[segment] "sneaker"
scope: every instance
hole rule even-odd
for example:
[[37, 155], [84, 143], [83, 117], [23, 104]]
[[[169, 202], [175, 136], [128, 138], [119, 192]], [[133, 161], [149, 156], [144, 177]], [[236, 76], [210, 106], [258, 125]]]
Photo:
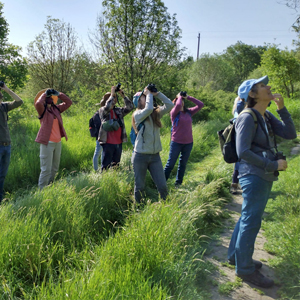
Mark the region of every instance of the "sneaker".
[[274, 285], [274, 281], [273, 280], [266, 277], [257, 270], [255, 270], [252, 274], [248, 275], [241, 275], [235, 274], [244, 281], [248, 282], [260, 287], [264, 288], [268, 288], [273, 286]]
[[[253, 260], [254, 265], [256, 270], [261, 269], [263, 264], [259, 261], [255, 260]], [[228, 263], [231, 265], [235, 265], [235, 261], [229, 260], [228, 259]]]
[[235, 194], [237, 194], [238, 190], [238, 184], [236, 183], [232, 183], [230, 189], [230, 193]]

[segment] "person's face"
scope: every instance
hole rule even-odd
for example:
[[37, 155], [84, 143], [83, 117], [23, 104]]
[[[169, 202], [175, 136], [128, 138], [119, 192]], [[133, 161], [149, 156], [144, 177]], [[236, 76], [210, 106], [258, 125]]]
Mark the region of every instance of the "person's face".
[[143, 93], [139, 99], [140, 107], [143, 108], [145, 107], [146, 99], [146, 97]]
[[267, 85], [266, 85], [262, 82], [256, 84], [256, 93], [254, 98], [258, 101], [270, 101], [274, 98], [272, 93], [271, 92], [271, 87]]

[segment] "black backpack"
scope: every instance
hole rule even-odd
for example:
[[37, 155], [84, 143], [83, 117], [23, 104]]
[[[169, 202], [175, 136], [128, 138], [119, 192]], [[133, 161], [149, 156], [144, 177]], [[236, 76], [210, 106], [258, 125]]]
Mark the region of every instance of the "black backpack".
[[[239, 159], [236, 150], [236, 145], [235, 136], [236, 136], [234, 119], [229, 120], [230, 124], [224, 129], [217, 132], [218, 134], [220, 147], [224, 158], [225, 162], [230, 163], [235, 163], [239, 161]], [[243, 113], [250, 113], [254, 120], [256, 130], [257, 128], [257, 117], [255, 113], [252, 109], [248, 108], [245, 108], [239, 115]]]
[[101, 120], [99, 115], [99, 111], [97, 111], [89, 121], [89, 128], [91, 137], [95, 137], [98, 138], [98, 134], [101, 126]]

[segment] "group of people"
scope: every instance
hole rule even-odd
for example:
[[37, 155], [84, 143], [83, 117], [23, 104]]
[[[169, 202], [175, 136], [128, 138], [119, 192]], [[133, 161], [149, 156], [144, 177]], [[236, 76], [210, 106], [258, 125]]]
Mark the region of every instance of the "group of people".
[[[125, 128], [124, 117], [136, 107], [136, 109], [132, 115], [132, 126], [136, 136], [135, 139], [132, 157], [132, 162], [135, 180], [134, 192], [135, 202], [140, 203], [145, 196], [144, 192], [147, 171], [148, 169], [154, 182], [162, 199], [166, 199], [168, 194], [167, 181], [179, 155], [180, 157], [175, 186], [182, 184], [187, 162], [191, 152], [193, 144], [192, 129], [192, 116], [203, 107], [203, 103], [196, 99], [187, 95], [183, 96], [179, 95], [172, 101], [159, 91], [152, 92], [146, 87], [134, 95], [133, 101], [129, 100], [125, 95], [123, 90], [119, 89], [118, 93], [124, 99], [125, 107], [115, 107], [118, 100], [116, 92], [116, 87], [113, 86], [110, 93], [106, 93], [103, 97], [100, 103], [100, 108], [94, 117], [94, 125], [100, 129], [96, 138], [96, 146], [93, 161], [94, 170], [98, 170], [98, 158], [101, 152], [100, 147], [102, 147], [101, 168], [102, 171], [119, 164], [121, 158], [122, 148], [122, 143], [127, 141], [127, 137]], [[160, 138], [161, 118], [170, 111], [173, 128], [172, 132], [169, 159], [164, 169], [162, 163], [159, 153], [162, 149]], [[187, 109], [182, 98], [191, 101], [197, 105]], [[163, 105], [156, 105], [153, 98], [156, 97], [161, 101]]]
[[[93, 160], [94, 170], [98, 170], [98, 159], [102, 149], [101, 171], [119, 164], [122, 152], [122, 143], [127, 141], [124, 118], [129, 113], [136, 107], [132, 115], [132, 126], [136, 135], [132, 157], [132, 161], [135, 181], [134, 190], [135, 202], [140, 203], [145, 196], [145, 180], [148, 169], [162, 199], [166, 199], [168, 191], [166, 182], [180, 154], [175, 186], [182, 184], [187, 163], [193, 146], [192, 123], [192, 116], [200, 110], [204, 105], [201, 101], [180, 92], [172, 102], [163, 93], [151, 90], [146, 87], [134, 95], [133, 102], [128, 98], [120, 88], [117, 92], [116, 87], [112, 87], [110, 93], [105, 94], [101, 100], [96, 122], [99, 129], [96, 138], [96, 147]], [[238, 179], [242, 189], [243, 202], [241, 216], [234, 229], [228, 251], [228, 262], [236, 267], [236, 275], [244, 280], [262, 287], [272, 287], [274, 281], [262, 275], [259, 270], [263, 266], [260, 261], [253, 260], [253, 256], [255, 240], [261, 225], [262, 216], [270, 194], [273, 182], [278, 179], [278, 171], [284, 171], [287, 167], [286, 160], [277, 156], [275, 135], [288, 139], [296, 138], [296, 131], [291, 116], [285, 106], [283, 98], [280, 94], [272, 94], [271, 89], [268, 85], [268, 75], [258, 79], [245, 80], [238, 89], [238, 97], [235, 109], [236, 150], [240, 161], [235, 167], [233, 187], [237, 188]], [[41, 126], [36, 138], [36, 142], [40, 143], [40, 157], [41, 171], [39, 179], [40, 190], [50, 183], [58, 170], [61, 152], [61, 137], [67, 137], [60, 114], [71, 106], [72, 102], [65, 94], [52, 89], [47, 89], [38, 94], [35, 100], [35, 107], [39, 115]], [[3, 186], [9, 163], [11, 144], [7, 123], [7, 112], [23, 104], [21, 99], [4, 85], [2, 89], [12, 96], [15, 101], [2, 103], [2, 94], [0, 94], [0, 201], [3, 196]], [[170, 112], [172, 124], [171, 142], [168, 161], [164, 169], [159, 153], [162, 149], [160, 137], [161, 120], [162, 116]], [[271, 101], [275, 102], [281, 121], [272, 114], [266, 111]], [[248, 113], [238, 115], [245, 106], [252, 109], [257, 116], [259, 126], [255, 123], [252, 115]], [[118, 100], [117, 93], [123, 98], [125, 103], [125, 107], [115, 107]], [[184, 105], [186, 100], [193, 102], [195, 106], [188, 108]], [[156, 105], [154, 97], [158, 98], [163, 105]], [[60, 104], [56, 104], [58, 98], [62, 100]]]

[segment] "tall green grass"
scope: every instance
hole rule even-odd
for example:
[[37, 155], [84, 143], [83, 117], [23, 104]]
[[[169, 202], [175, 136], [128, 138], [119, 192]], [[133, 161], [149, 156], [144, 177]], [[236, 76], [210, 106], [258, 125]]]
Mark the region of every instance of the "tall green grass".
[[[75, 105], [62, 115], [69, 140], [63, 143], [60, 172], [55, 182], [41, 191], [37, 189], [39, 170], [39, 145], [34, 142], [39, 126], [33, 107], [28, 100], [23, 108], [12, 113], [10, 123], [13, 142], [13, 154], [5, 189], [11, 193], [9, 200], [0, 207], [0, 271], [0, 299], [170, 299], [208, 299], [209, 275], [213, 268], [203, 258], [209, 238], [222, 224], [226, 214], [222, 207], [229, 197], [228, 188], [230, 184], [232, 166], [224, 163], [219, 151], [216, 131], [228, 125], [220, 118], [205, 122], [196, 122], [193, 127], [194, 145], [187, 168], [184, 183], [180, 189], [174, 189], [176, 165], [168, 182], [170, 194], [166, 202], [159, 202], [157, 191], [148, 173], [147, 178], [147, 204], [142, 208], [133, 206], [133, 173], [130, 164], [132, 149], [130, 142], [124, 144], [120, 169], [101, 173], [92, 172], [92, 158], [96, 141], [89, 136], [88, 121], [94, 112], [82, 110]], [[167, 161], [170, 141], [170, 120], [168, 116], [163, 117], [161, 158], [164, 166]], [[131, 116], [126, 116], [125, 121], [128, 134], [131, 126]], [[291, 180], [286, 176], [285, 181]]]
[[286, 172], [280, 172], [279, 181], [274, 184], [273, 190], [271, 195], [272, 199], [269, 200], [267, 211], [269, 214], [263, 228], [265, 229], [268, 240], [266, 247], [267, 250], [275, 254], [276, 258], [272, 261], [272, 265], [276, 268], [278, 276], [282, 285], [280, 292], [283, 299], [299, 299], [300, 295], [300, 222], [299, 216], [300, 210], [300, 189], [299, 176], [300, 156], [298, 155], [288, 160], [288, 168]]

